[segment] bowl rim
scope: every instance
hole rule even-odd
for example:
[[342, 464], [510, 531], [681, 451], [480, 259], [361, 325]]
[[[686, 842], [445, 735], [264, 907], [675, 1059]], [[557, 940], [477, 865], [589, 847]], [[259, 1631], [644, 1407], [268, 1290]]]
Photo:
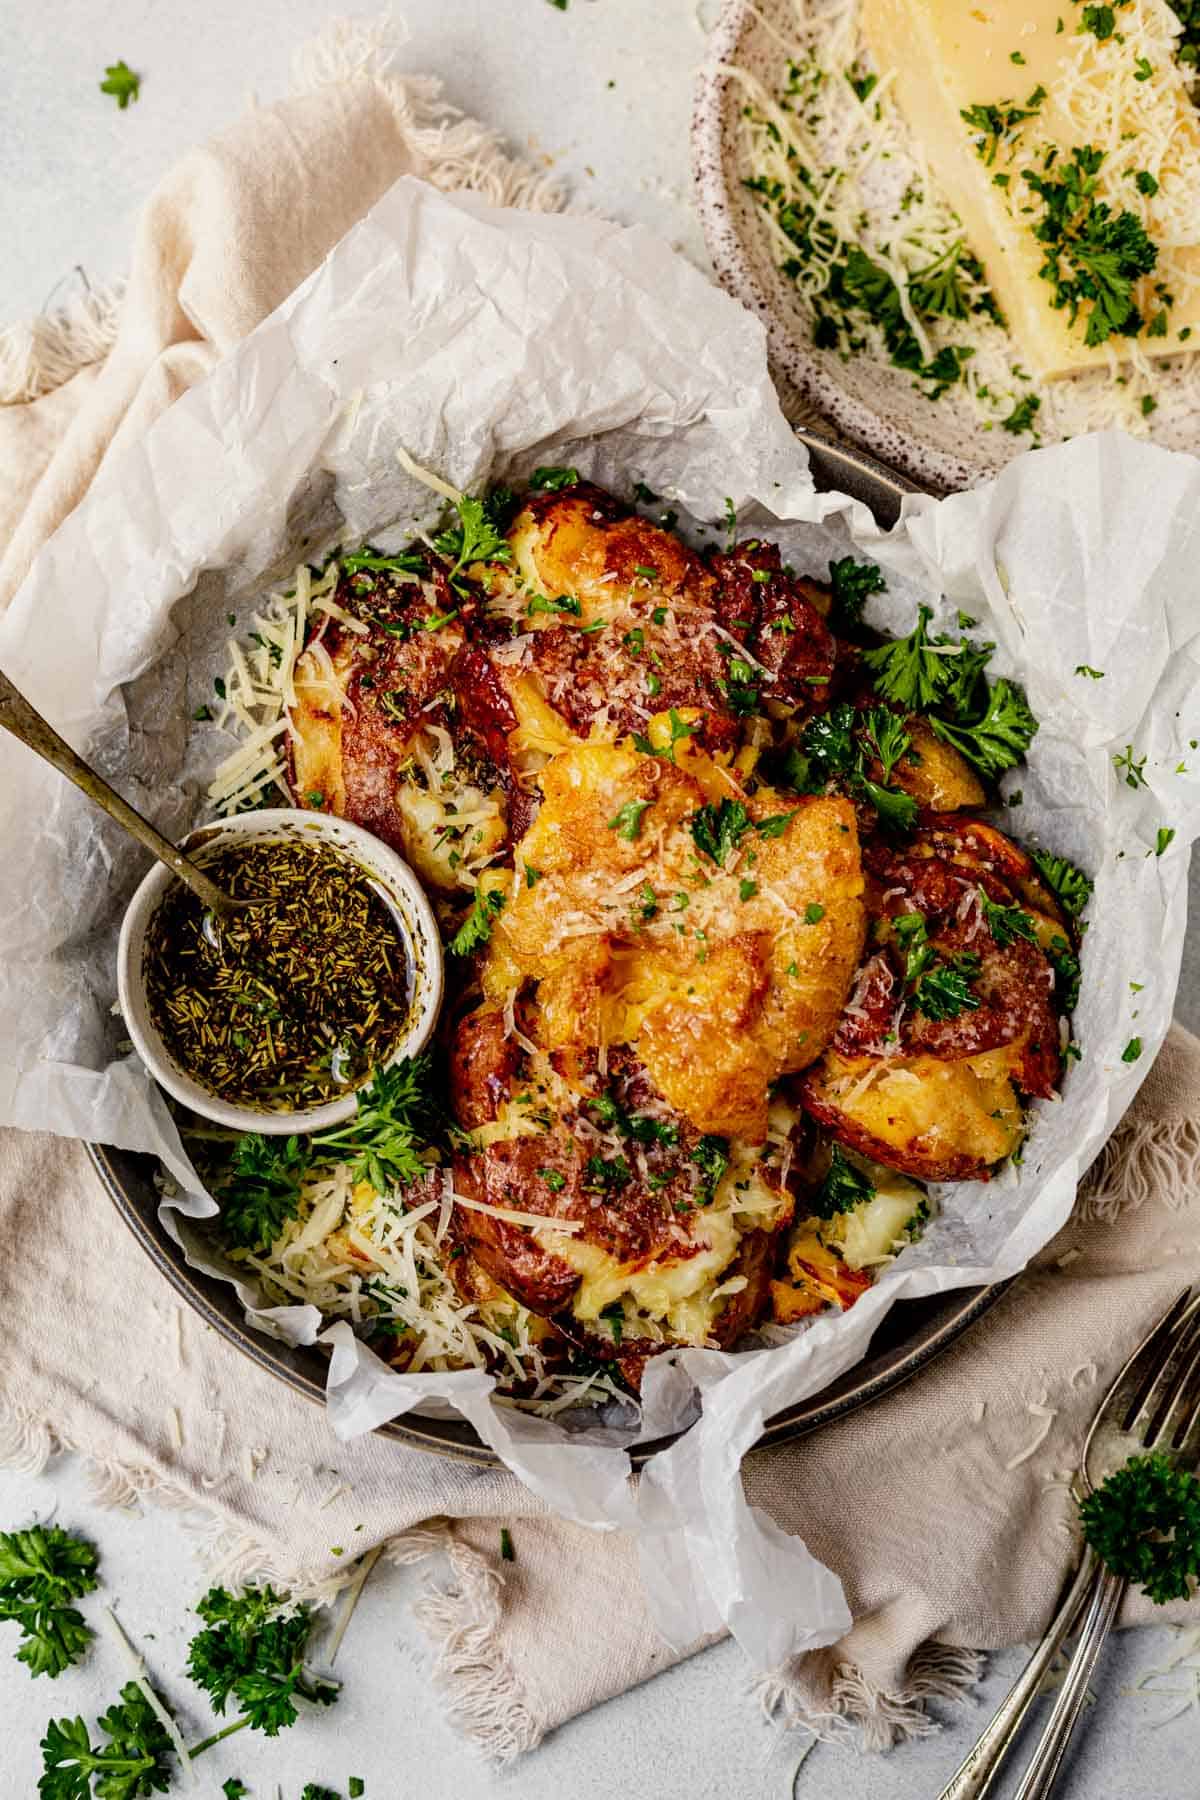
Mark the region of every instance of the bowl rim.
[[[240, 813], [196, 827], [180, 843], [190, 853], [249, 838], [312, 836], [363, 869], [389, 890], [407, 935], [415, 971], [413, 1021], [382, 1067], [417, 1054], [434, 1032], [444, 992], [443, 950], [433, 909], [413, 869], [394, 849], [363, 827], [337, 816], [302, 808], [278, 807]], [[185, 1072], [171, 1056], [150, 1017], [145, 997], [143, 950], [148, 924], [177, 876], [163, 863], [156, 861], [131, 896], [122, 919], [117, 952], [118, 1003], [129, 1038], [152, 1079], [189, 1110], [228, 1128], [274, 1136], [322, 1130], [349, 1120], [356, 1110], [358, 1091], [374, 1077], [376, 1070], [347, 1094], [317, 1106], [295, 1111], [266, 1112], [222, 1100]]]
[[764, 323], [770, 363], [844, 435], [921, 484], [923, 491], [954, 491], [997, 473], [991, 465], [976, 464], [943, 449], [909, 438], [879, 411], [848, 393], [829, 373], [814, 351], [790, 331], [759, 279], [736, 224], [726, 160], [726, 136], [732, 84], [727, 71], [745, 31], [761, 18], [756, 0], [727, 0], [709, 39], [695, 85], [690, 133], [694, 195], [708, 253], [721, 286]]

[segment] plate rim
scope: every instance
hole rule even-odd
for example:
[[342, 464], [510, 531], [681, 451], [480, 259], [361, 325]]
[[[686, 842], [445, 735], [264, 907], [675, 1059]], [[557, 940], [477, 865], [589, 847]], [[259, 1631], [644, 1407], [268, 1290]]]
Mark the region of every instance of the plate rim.
[[[752, 1449], [795, 1440], [882, 1397], [914, 1377], [981, 1319], [1019, 1277], [1001, 1282], [953, 1289], [922, 1299], [949, 1311], [922, 1326], [908, 1348], [898, 1348], [892, 1361], [864, 1379], [856, 1376], [870, 1360], [870, 1352], [828, 1388], [771, 1416]], [[105, 1192], [142, 1250], [181, 1299], [229, 1344], [292, 1391], [321, 1406], [325, 1401], [325, 1384], [287, 1361], [291, 1349], [223, 1313], [206, 1294], [204, 1284], [218, 1280], [190, 1267], [181, 1246], [156, 1219], [146, 1218], [111, 1157], [130, 1154], [88, 1141], [85, 1148]], [[883, 525], [892, 523], [906, 495], [922, 491], [913, 480], [863, 450], [840, 443], [818, 427], [803, 427], [795, 435], [809, 452], [810, 464], [821, 488], [839, 488], [864, 502]], [[482, 1467], [503, 1467], [497, 1454], [480, 1441], [467, 1420], [407, 1417], [385, 1421], [375, 1434], [434, 1455]], [[676, 1439], [667, 1437], [633, 1447], [628, 1454], [636, 1470]], [[895, 1307], [915, 1304], [899, 1300]]]

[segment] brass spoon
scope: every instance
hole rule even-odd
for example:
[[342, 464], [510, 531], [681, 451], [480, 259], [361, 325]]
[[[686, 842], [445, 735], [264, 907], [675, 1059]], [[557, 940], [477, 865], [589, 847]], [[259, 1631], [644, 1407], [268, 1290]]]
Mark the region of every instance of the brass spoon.
[[0, 670], [0, 725], [69, 779], [94, 802], [188, 886], [212, 912], [229, 914], [248, 904], [226, 894], [191, 859], [130, 806], [59, 735]]

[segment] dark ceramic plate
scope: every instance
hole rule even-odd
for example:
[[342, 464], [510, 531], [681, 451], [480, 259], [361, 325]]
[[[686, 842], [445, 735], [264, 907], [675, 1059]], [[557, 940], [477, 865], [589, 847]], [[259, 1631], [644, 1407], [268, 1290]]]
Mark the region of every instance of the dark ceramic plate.
[[[256, 1363], [314, 1402], [323, 1402], [327, 1361], [317, 1348], [291, 1348], [248, 1327], [233, 1288], [188, 1266], [181, 1249], [159, 1223], [154, 1159], [98, 1146], [88, 1147], [102, 1181], [126, 1224], [165, 1278], [200, 1317]], [[896, 1304], [880, 1325], [865, 1359], [824, 1392], [769, 1419], [761, 1443], [795, 1438], [882, 1396], [919, 1372], [989, 1310], [1007, 1283]], [[808, 430], [799, 434], [809, 448], [815, 480], [821, 489], [837, 489], [863, 501], [883, 526], [892, 525], [910, 484], [860, 452], [851, 452]], [[379, 1427], [382, 1434], [431, 1452], [481, 1464], [495, 1464], [498, 1460], [465, 1421], [426, 1419], [412, 1415]], [[640, 1466], [668, 1441], [640, 1445], [630, 1456]]]

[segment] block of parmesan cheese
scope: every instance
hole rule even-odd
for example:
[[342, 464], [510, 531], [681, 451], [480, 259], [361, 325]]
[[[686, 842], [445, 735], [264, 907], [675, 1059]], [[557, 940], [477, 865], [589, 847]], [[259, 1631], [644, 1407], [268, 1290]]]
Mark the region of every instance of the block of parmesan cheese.
[[[1098, 38], [1085, 22], [1108, 10], [1058, 0], [862, 0], [862, 34], [882, 83], [887, 82], [938, 183], [958, 214], [1024, 360], [1044, 380], [1140, 353], [1157, 357], [1200, 347], [1200, 116], [1190, 96], [1189, 75], [1174, 59], [1178, 22], [1164, 0], [1113, 0], [1110, 35]], [[1033, 232], [1046, 207], [1024, 176], [1056, 181], [1079, 152], [1101, 152], [1094, 199], [1110, 208], [1109, 218], [1132, 212], [1159, 253], [1152, 271], [1134, 278], [1132, 296], [1143, 323], [1133, 336], [1114, 331], [1100, 342], [1087, 343], [1092, 300], [1056, 307], [1057, 282], [1040, 273], [1047, 252]]]

